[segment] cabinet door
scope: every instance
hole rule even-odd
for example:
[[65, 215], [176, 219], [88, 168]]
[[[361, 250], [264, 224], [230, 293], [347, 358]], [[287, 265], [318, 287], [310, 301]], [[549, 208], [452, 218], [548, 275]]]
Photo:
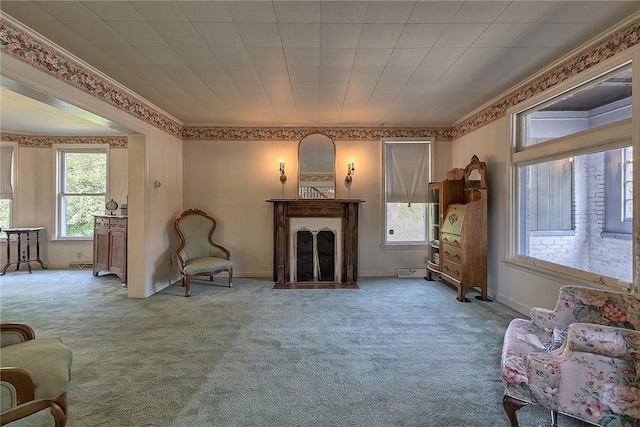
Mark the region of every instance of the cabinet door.
[[110, 242], [109, 271], [119, 276], [124, 281], [126, 277], [126, 231], [116, 230], [110, 230]]
[[94, 253], [93, 268], [94, 274], [100, 271], [109, 271], [109, 256], [110, 234], [108, 229], [100, 228], [94, 228]]

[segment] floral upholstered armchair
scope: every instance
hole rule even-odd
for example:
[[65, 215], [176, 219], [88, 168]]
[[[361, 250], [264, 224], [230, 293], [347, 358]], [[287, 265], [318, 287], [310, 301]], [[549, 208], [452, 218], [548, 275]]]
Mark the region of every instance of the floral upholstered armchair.
[[561, 413], [596, 425], [607, 426], [640, 426], [640, 301], [631, 295], [575, 286], [563, 286], [555, 310], [536, 308], [531, 309], [531, 320], [521, 319], [512, 320], [505, 334], [502, 355], [501, 369], [505, 390], [503, 405], [512, 427], [518, 427], [516, 411], [531, 402], [551, 411], [551, 426], [557, 426], [557, 414]]

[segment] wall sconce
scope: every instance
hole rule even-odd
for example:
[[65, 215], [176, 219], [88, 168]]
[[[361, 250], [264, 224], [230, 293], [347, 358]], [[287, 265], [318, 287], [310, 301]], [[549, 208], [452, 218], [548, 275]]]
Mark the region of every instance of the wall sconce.
[[287, 178], [285, 174], [285, 164], [280, 157], [279, 163], [280, 181], [283, 184], [285, 184], [287, 180]]
[[345, 179], [345, 182], [348, 186], [352, 181], [352, 177], [355, 172], [355, 166], [354, 159], [352, 158], [350, 163], [348, 163], [348, 166], [347, 175]]

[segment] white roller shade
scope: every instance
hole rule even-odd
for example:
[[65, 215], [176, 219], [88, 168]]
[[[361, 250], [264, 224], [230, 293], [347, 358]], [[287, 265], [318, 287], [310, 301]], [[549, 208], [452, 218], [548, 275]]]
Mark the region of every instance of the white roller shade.
[[385, 143], [386, 181], [386, 202], [401, 203], [423, 203], [427, 202], [427, 186], [429, 179], [429, 144], [424, 142], [416, 143], [406, 143]]
[[13, 164], [13, 147], [7, 146], [2, 146], [0, 149], [0, 199], [13, 199], [13, 191], [12, 178], [13, 174], [12, 170]]

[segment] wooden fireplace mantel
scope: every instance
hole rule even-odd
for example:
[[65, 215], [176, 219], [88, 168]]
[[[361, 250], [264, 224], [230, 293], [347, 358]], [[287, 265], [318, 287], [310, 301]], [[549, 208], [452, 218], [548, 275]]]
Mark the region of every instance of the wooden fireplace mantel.
[[358, 206], [364, 200], [356, 199], [338, 199], [332, 200], [320, 199], [271, 199], [266, 201], [274, 204], [274, 263], [273, 280], [278, 284], [291, 283], [290, 272], [290, 258], [288, 241], [290, 232], [290, 218], [318, 218], [327, 217], [342, 218], [342, 270], [338, 282], [345, 284], [356, 284], [358, 268]]

